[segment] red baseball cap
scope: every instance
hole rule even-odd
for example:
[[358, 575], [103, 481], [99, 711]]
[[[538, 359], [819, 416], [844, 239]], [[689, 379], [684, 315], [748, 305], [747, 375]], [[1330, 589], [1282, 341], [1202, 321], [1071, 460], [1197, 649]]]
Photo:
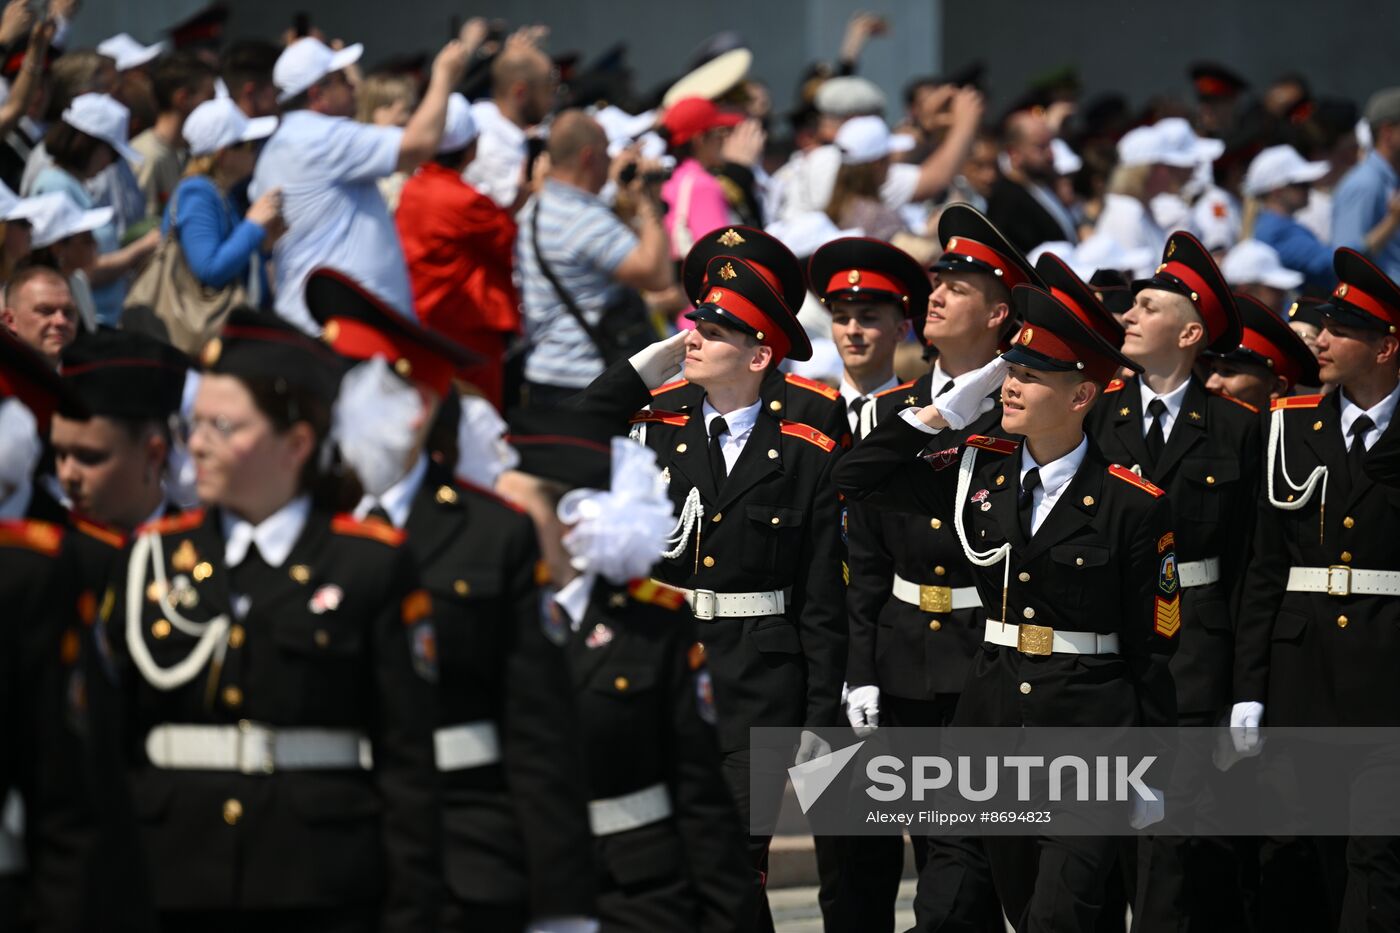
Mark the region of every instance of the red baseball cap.
[[697, 97], [683, 98], [668, 109], [662, 120], [662, 126], [666, 131], [672, 145], [683, 145], [702, 133], [718, 128], [735, 126], [745, 119], [741, 114], [723, 112], [709, 99]]

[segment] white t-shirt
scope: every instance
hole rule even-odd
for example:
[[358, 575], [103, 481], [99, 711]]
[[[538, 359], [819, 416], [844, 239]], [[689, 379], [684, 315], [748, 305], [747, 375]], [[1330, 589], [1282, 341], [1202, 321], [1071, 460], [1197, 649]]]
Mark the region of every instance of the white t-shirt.
[[283, 215], [289, 228], [275, 248], [275, 309], [284, 319], [313, 335], [321, 331], [307, 310], [304, 301], [304, 282], [313, 269], [329, 266], [347, 275], [406, 316], [412, 316], [411, 286], [396, 229], [376, 183], [396, 170], [403, 130], [370, 125], [299, 109], [285, 116], [258, 159], [249, 192], [250, 199], [279, 186], [283, 193]]
[[1104, 206], [1095, 228], [1095, 235], [1104, 235], [1118, 243], [1124, 251], [1144, 249], [1152, 258], [1147, 267], [1132, 270], [1136, 277], [1149, 277], [1155, 269], [1157, 259], [1164, 251], [1168, 234], [1158, 226], [1151, 214], [1138, 199], [1125, 195], [1110, 193], [1105, 196]]
[[476, 155], [462, 176], [470, 185], [489, 197], [503, 208], [509, 209], [517, 198], [521, 175], [528, 152], [526, 133], [501, 114], [496, 104], [491, 99], [475, 102], [471, 107], [472, 115], [479, 130]]

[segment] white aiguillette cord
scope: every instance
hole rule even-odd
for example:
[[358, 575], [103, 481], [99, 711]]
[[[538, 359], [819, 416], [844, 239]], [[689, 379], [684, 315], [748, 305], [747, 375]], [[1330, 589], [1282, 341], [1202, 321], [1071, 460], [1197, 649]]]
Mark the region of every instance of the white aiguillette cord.
[[[1266, 465], [1268, 498], [1272, 506], [1282, 510], [1299, 510], [1310, 502], [1320, 480], [1321, 490], [1319, 517], [1319, 545], [1323, 542], [1325, 527], [1325, 510], [1329, 472], [1325, 465], [1316, 466], [1301, 485], [1294, 483], [1287, 470], [1286, 460], [1281, 458], [1284, 438], [1284, 409], [1280, 408], [1271, 413]], [[1283, 480], [1295, 495], [1291, 500], [1280, 500], [1275, 493], [1275, 464], [1277, 460]]]
[[954, 526], [964, 553], [968, 560], [977, 566], [988, 567], [995, 565], [999, 560], [1004, 562], [1003, 594], [1001, 623], [1005, 625], [1006, 611], [1006, 597], [1009, 585], [1009, 574], [1011, 545], [1009, 541], [990, 551], [973, 551], [964, 528], [962, 515], [975, 466], [977, 448], [969, 446], [965, 450], [960, 462], [954, 507]]
[[665, 559], [676, 559], [683, 553], [693, 529], [696, 536], [696, 559], [699, 560], [699, 540], [701, 523], [703, 519], [704, 509], [698, 488], [692, 486], [686, 497], [680, 514], [671, 534], [665, 539], [669, 543], [674, 543], [673, 547], [660, 555]]
[[[226, 636], [230, 621], [227, 614], [222, 614], [205, 623], [196, 623], [182, 616], [170, 602], [161, 537], [158, 532], [149, 531], [140, 535], [135, 542], [129, 562], [127, 583], [126, 642], [133, 661], [147, 682], [161, 691], [169, 691], [186, 684], [195, 678], [206, 665], [216, 648], [220, 651], [220, 661], [227, 644]], [[145, 571], [149, 560], [158, 593], [157, 602], [168, 621], [182, 632], [198, 639], [193, 651], [180, 662], [169, 668], [160, 667], [151, 655], [142, 634], [142, 599], [145, 589]]]

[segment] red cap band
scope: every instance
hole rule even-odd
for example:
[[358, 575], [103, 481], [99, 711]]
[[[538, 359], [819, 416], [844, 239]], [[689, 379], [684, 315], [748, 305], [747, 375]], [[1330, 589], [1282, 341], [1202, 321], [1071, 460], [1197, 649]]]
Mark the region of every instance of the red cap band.
[[876, 271], [852, 268], [839, 271], [833, 274], [826, 286], [824, 293], [829, 294], [842, 291], [859, 291], [868, 289], [887, 292], [901, 297], [907, 305], [907, 288], [903, 283]]
[[1241, 347], [1271, 362], [1273, 372], [1286, 378], [1290, 388], [1296, 384], [1301, 375], [1301, 369], [1290, 355], [1260, 332], [1246, 327], [1242, 334]]
[[384, 356], [400, 376], [422, 384], [444, 397], [451, 387], [454, 368], [451, 361], [437, 354], [418, 342], [380, 330], [355, 319], [333, 316], [324, 324], [323, 337], [339, 354], [358, 359], [370, 359], [376, 356]]
[[1227, 321], [1227, 314], [1214, 289], [1191, 267], [1183, 263], [1172, 261], [1165, 264], [1159, 271], [1177, 278], [1193, 293], [1190, 298], [1203, 319], [1209, 339], [1213, 339], [1220, 336]]
[[1076, 368], [1088, 378], [1101, 383], [1107, 382], [1119, 368], [1118, 361], [1099, 356], [1065, 339], [1046, 328], [1025, 324], [1012, 341], [1012, 348], [1021, 347], [1041, 356]]
[[784, 359], [791, 348], [791, 343], [786, 333], [757, 306], [737, 292], [718, 286], [712, 286], [706, 294], [702, 303], [715, 305], [742, 321], [756, 332], [760, 341], [771, 347], [777, 360]]
[[1333, 296], [1362, 310], [1393, 328], [1400, 323], [1400, 312], [1384, 303], [1351, 283], [1341, 282], [1333, 291]]
[[977, 241], [960, 236], [950, 238], [944, 252], [965, 256], [990, 266], [997, 271], [1009, 290], [1017, 285], [1030, 283], [1030, 279], [1026, 276], [1020, 267], [993, 249]]

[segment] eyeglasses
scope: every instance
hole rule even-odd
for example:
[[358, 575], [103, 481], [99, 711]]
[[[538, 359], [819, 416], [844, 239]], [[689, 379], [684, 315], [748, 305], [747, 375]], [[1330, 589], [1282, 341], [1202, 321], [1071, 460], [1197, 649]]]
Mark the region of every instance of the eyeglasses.
[[252, 424], [252, 420], [235, 421], [225, 416], [217, 416], [210, 418], [194, 416], [189, 421], [184, 431], [184, 438], [187, 444], [206, 427], [210, 430], [214, 439], [221, 443], [226, 443], [237, 433]]

